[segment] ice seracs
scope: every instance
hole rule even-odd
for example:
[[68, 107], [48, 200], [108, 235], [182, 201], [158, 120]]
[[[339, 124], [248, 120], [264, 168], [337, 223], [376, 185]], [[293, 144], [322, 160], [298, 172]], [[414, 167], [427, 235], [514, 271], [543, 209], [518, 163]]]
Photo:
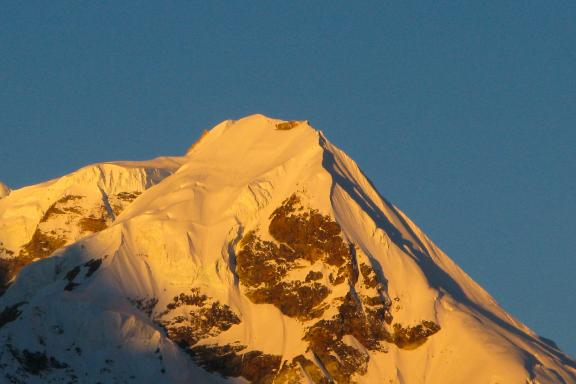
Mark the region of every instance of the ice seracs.
[[[396, 207], [382, 198], [354, 162], [306, 121], [285, 121], [254, 115], [238, 120], [227, 120], [207, 132], [183, 157], [170, 160], [171, 168], [147, 187], [129, 171], [122, 170], [119, 176], [102, 179], [84, 175], [73, 184], [92, 192], [98, 184], [106, 193], [61, 191], [43, 206], [32, 195], [50, 194], [52, 183], [36, 186], [27, 194], [18, 190], [0, 202], [0, 225], [38, 208], [34, 226], [47, 235], [86, 223], [97, 224], [99, 216], [85, 204], [77, 215], [74, 196], [97, 196], [111, 215], [105, 226], [87, 235], [66, 237], [67, 241], [54, 249], [36, 248], [49, 254], [23, 268], [0, 299], [0, 367], [5, 377], [27, 382], [116, 381], [152, 383], [221, 382], [286, 383], [576, 383], [576, 362], [543, 340], [503, 310], [492, 297], [462, 271]], [[115, 198], [137, 186], [141, 193], [114, 211]], [[12, 249], [24, 249], [28, 243], [5, 236]], [[66, 218], [58, 222], [59, 211], [65, 212]]]

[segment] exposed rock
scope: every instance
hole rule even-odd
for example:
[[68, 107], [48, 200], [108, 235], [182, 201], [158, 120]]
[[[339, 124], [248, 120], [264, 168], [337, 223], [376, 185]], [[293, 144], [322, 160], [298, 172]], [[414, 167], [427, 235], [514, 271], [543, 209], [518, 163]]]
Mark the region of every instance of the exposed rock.
[[80, 273], [83, 267], [86, 271], [83, 277], [87, 278], [91, 277], [100, 267], [102, 263], [102, 259], [92, 259], [85, 263], [81, 265], [79, 265], [68, 271], [63, 279], [68, 281], [67, 285], [64, 288], [64, 290], [70, 291], [81, 284], [76, 281], [75, 280]]
[[138, 191], [134, 191], [130, 192], [121, 192], [115, 195], [108, 196], [108, 202], [112, 209], [114, 214], [114, 216], [118, 216], [125, 208], [142, 193]]
[[130, 203], [135, 199], [142, 193], [138, 191], [134, 191], [132, 192], [121, 192], [116, 195], [116, 197], [120, 200]]
[[213, 346], [215, 345], [203, 345], [189, 349], [188, 352], [197, 364], [207, 370], [213, 372], [217, 372], [225, 376], [232, 377], [243, 377], [255, 384], [263, 384], [280, 383], [275, 379], [281, 362], [281, 357], [273, 355], [265, 354], [260, 351], [251, 351], [244, 353], [240, 353], [246, 347], [237, 345]]
[[302, 355], [297, 355], [290, 363], [286, 362], [283, 365], [274, 382], [284, 384], [299, 384], [307, 382], [307, 378], [316, 384], [329, 384], [334, 382], [326, 377], [321, 369], [314, 362]]
[[[320, 319], [309, 326], [304, 340], [308, 342], [308, 352], [313, 353], [318, 364], [302, 355], [289, 362], [284, 363], [275, 380], [281, 383], [302, 382], [301, 370], [316, 383], [330, 382], [352, 383], [354, 375], [366, 374], [369, 358], [368, 354], [345, 343], [344, 338], [348, 335], [353, 337], [367, 350], [386, 352], [389, 344], [394, 344], [401, 348], [412, 349], [424, 343], [428, 337], [437, 332], [441, 328], [430, 320], [413, 327], [404, 327], [399, 324], [389, 325], [394, 321], [390, 309], [391, 303], [386, 294], [386, 284], [381, 282], [373, 268], [364, 261], [358, 265], [355, 247], [342, 239], [340, 226], [334, 220], [313, 209], [304, 209], [298, 196], [294, 194], [287, 199], [272, 214], [268, 230], [274, 241], [261, 240], [256, 231], [247, 232], [240, 243], [236, 259], [236, 272], [247, 296], [255, 303], [266, 303], [274, 305], [287, 316], [295, 317], [304, 322]], [[318, 261], [330, 272], [328, 279], [333, 286], [348, 283], [349, 290], [346, 295], [330, 302], [326, 300], [330, 293], [330, 288], [320, 282], [325, 274], [309, 269]], [[309, 268], [304, 281], [288, 279], [290, 271]], [[332, 319], [321, 319], [325, 310], [336, 304], [339, 312]], [[362, 288], [363, 295], [359, 295], [355, 287]]]
[[376, 274], [372, 268], [366, 264], [362, 263], [361, 265], [360, 263], [360, 271], [362, 275], [365, 286], [371, 288], [376, 288], [379, 284], [378, 278], [377, 278]]
[[254, 232], [250, 232], [243, 239], [241, 245], [242, 249], [237, 256], [237, 267], [236, 271], [241, 281], [247, 288], [246, 294], [253, 302], [274, 304], [286, 315], [303, 319], [309, 319], [322, 315], [323, 309], [318, 307], [329, 293], [329, 289], [320, 283], [312, 282], [288, 281], [284, 279], [289, 270], [297, 268], [296, 261], [301, 258], [292, 249], [285, 245], [278, 246], [275, 242], [260, 240]]
[[440, 326], [431, 321], [424, 320], [422, 323], [413, 327], [403, 327], [399, 324], [394, 324], [393, 329], [394, 327], [393, 342], [399, 347], [405, 349], [414, 349], [423, 344], [427, 339], [427, 338], [440, 330]]
[[23, 370], [28, 373], [34, 375], [39, 375], [44, 372], [54, 369], [64, 369], [68, 368], [68, 364], [59, 361], [55, 358], [46, 354], [46, 352], [40, 351], [30, 351], [26, 349], [19, 350], [9, 344], [7, 347], [13, 357], [20, 365]]
[[158, 302], [158, 298], [138, 298], [132, 299], [128, 298], [129, 301], [137, 308], [141, 311], [145, 313], [148, 317], [152, 318], [153, 313], [156, 306]]
[[223, 305], [209, 298], [205, 295], [200, 293], [198, 289], [192, 289], [190, 294], [181, 293], [180, 295], [174, 297], [173, 301], [167, 305], [166, 310], [155, 317], [155, 321], [165, 329], [169, 338], [184, 348], [189, 348], [196, 344], [200, 339], [217, 335], [223, 331], [229, 329], [232, 325], [240, 323], [240, 319], [227, 305]]
[[291, 195], [271, 216], [269, 231], [276, 242], [261, 240], [255, 231], [247, 233], [242, 240], [236, 259], [236, 271], [242, 284], [246, 287], [246, 294], [254, 303], [267, 303], [275, 305], [285, 314], [305, 321], [321, 316], [325, 308], [322, 304], [331, 291], [328, 287], [316, 281], [322, 278], [322, 273], [314, 272], [304, 281], [286, 279], [287, 272], [305, 267], [309, 268], [318, 261], [335, 268], [335, 274], [341, 283], [352, 274], [351, 259], [348, 247], [340, 235], [340, 226], [328, 216], [321, 215], [318, 211], [310, 209], [304, 210], [300, 205], [300, 200], [297, 195]]
[[100, 267], [102, 263], [102, 258], [97, 258], [99, 259], [92, 259], [85, 263], [84, 266], [87, 267], [87, 271], [85, 275], [87, 277], [89, 277], [97, 271]]
[[65, 279], [69, 281], [68, 282], [67, 284], [64, 288], [64, 290], [70, 291], [72, 290], [80, 284], [74, 282], [74, 280], [79, 273], [80, 271], [80, 266], [76, 266], [65, 275]]
[[276, 129], [279, 130], [290, 130], [292, 129], [300, 123], [296, 121], [287, 121], [285, 122], [284, 122], [276, 124]]
[[[246, 347], [242, 345], [196, 345], [201, 339], [217, 335], [235, 325], [240, 323], [240, 319], [227, 305], [223, 305], [203, 294], [197, 289], [192, 289], [189, 294], [183, 293], [174, 297], [172, 302], [167, 305], [165, 310], [155, 317], [156, 323], [166, 330], [167, 336], [187, 352], [198, 365], [209, 371], [232, 377], [243, 377], [254, 383], [272, 383], [280, 366], [281, 360], [280, 356], [269, 355], [259, 351], [242, 352]], [[136, 305], [144, 307], [143, 310], [151, 314], [150, 305], [155, 306], [158, 301], [152, 300], [135, 300]]]
[[107, 221], [105, 216], [96, 217], [92, 216], [87, 217], [83, 218], [79, 221], [79, 226], [82, 232], [89, 232], [93, 233], [101, 231], [107, 228]]
[[319, 271], [311, 271], [306, 275], [305, 282], [307, 282], [319, 280], [323, 278], [323, 273]]
[[21, 302], [16, 304], [5, 307], [0, 313], [0, 329], [9, 323], [16, 320], [20, 316], [21, 312], [18, 308], [26, 303], [25, 302]]
[[46, 257], [53, 253], [57, 249], [65, 245], [67, 240], [65, 238], [45, 233], [41, 229], [37, 229], [33, 235], [29, 243], [25, 245], [23, 250], [20, 255], [20, 257], [26, 257], [33, 260], [33, 259], [37, 258], [41, 259]]
[[342, 266], [350, 257], [347, 245], [342, 239], [340, 226], [328, 216], [322, 215], [316, 210], [302, 208], [299, 197], [294, 193], [290, 198], [284, 201], [282, 205], [272, 213], [269, 227], [269, 231], [276, 241], [283, 243], [289, 246], [294, 259], [302, 258], [311, 262], [321, 259], [327, 264], [335, 266]]
[[2, 295], [9, 286], [12, 279], [23, 267], [30, 263], [35, 259], [29, 256], [19, 256], [21, 257], [5, 258], [0, 258], [0, 295]]

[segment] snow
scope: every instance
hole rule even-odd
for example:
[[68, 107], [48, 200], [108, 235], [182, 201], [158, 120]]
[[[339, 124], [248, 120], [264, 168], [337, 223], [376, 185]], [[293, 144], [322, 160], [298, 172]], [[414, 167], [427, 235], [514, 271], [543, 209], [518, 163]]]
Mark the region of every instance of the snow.
[[[152, 160], [139, 162], [119, 162], [94, 164], [82, 168], [77, 171], [59, 178], [35, 185], [11, 191], [10, 195], [0, 200], [0, 241], [6, 249], [18, 254], [24, 245], [29, 242], [49, 207], [65, 196], [80, 196], [84, 199], [77, 204], [78, 208], [88, 212], [93, 211], [109, 197], [122, 192], [133, 192], [140, 193], [159, 182], [172, 173], [182, 164], [184, 158], [160, 158]], [[80, 239], [80, 234], [76, 232], [69, 235], [70, 241]], [[53, 230], [57, 223], [52, 223], [44, 230], [49, 231]], [[76, 231], [69, 226], [66, 230]], [[62, 220], [68, 219], [64, 216]]]
[[[0, 339], [21, 348], [38, 348], [35, 336], [51, 334], [48, 328], [58, 324], [65, 332], [47, 341], [51, 353], [94, 381], [135, 376], [138, 382], [221, 382], [226, 380], [199, 368], [147, 317], [131, 305], [125, 298], [158, 298], [157, 308], [165, 308], [174, 296], [195, 288], [237, 312], [242, 322], [219, 334], [202, 340], [200, 344], [226, 344], [238, 342], [250, 349], [281, 356], [285, 361], [305, 352], [304, 323], [284, 315], [272, 304], [255, 304], [246, 297], [234, 274], [233, 253], [239, 239], [252, 229], [267, 239], [266, 224], [272, 212], [290, 195], [299, 191], [308, 205], [336, 219], [346, 239], [356, 245], [358, 258], [374, 262], [388, 282], [388, 294], [394, 302], [394, 320], [405, 325], [414, 325], [425, 319], [436, 321], [443, 329], [415, 350], [403, 350], [391, 344], [387, 353], [371, 352], [368, 373], [354, 378], [360, 383], [576, 383], [576, 362], [555, 348], [540, 341], [537, 335], [504, 311], [493, 298], [462, 271], [396, 207], [383, 199], [351, 159], [327, 140], [324, 134], [304, 122], [296, 122], [291, 129], [276, 129], [282, 121], [256, 114], [236, 121], [226, 120], [209, 131], [183, 157], [141, 162], [106, 163], [89, 166], [65, 177], [15, 191], [0, 201], [0, 241], [16, 251], [26, 243], [49, 206], [66, 194], [81, 194], [97, 200], [106, 194], [135, 190], [143, 193], [123, 210], [108, 229], [87, 237], [77, 239], [51, 256], [25, 268], [0, 300], [0, 309], [26, 300], [21, 318], [0, 328]], [[80, 285], [72, 291], [63, 290], [66, 271], [98, 257], [103, 260], [100, 270], [92, 278], [82, 278]], [[76, 342], [85, 354], [79, 357], [66, 349]], [[348, 334], [343, 341], [353, 347], [360, 343]], [[115, 365], [106, 364], [106, 358], [114, 359]], [[0, 362], [10, 364], [5, 353]], [[297, 272], [289, 278], [303, 278]]]

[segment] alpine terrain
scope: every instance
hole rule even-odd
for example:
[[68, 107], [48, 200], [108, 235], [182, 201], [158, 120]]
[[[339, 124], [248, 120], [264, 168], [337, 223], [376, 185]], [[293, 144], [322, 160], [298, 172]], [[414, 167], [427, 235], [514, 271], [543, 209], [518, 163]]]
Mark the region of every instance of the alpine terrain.
[[305, 121], [280, 121], [256, 114], [236, 121], [225, 121], [205, 133], [185, 156], [160, 158], [141, 162], [116, 162], [91, 165], [57, 179], [12, 191], [0, 184], [0, 383], [425, 383], [540, 384], [576, 383], [576, 361], [505, 312], [488, 293], [472, 280], [396, 207], [383, 199], [353, 161]]

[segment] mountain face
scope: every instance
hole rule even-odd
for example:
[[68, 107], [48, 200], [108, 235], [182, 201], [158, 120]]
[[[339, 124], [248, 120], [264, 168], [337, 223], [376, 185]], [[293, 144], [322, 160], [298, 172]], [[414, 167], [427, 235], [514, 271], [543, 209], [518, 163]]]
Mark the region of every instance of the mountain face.
[[109, 163], [90, 166], [59, 179], [13, 191], [0, 201], [0, 253], [5, 288], [0, 303], [0, 381], [11, 383], [402, 383], [576, 383], [576, 362], [509, 315], [420, 231], [399, 209], [382, 198], [353, 161], [306, 122], [274, 120], [257, 114], [237, 121], [225, 121], [206, 133], [183, 157], [128, 163]]
[[124, 209], [128, 205], [141, 193], [178, 169], [183, 164], [184, 158], [160, 158], [151, 161], [143, 162], [129, 162], [105, 163], [88, 166], [61, 178], [37, 185], [20, 189], [9, 195], [10, 191], [6, 188], [5, 198], [0, 201], [0, 293], [4, 290], [8, 283], [21, 268], [35, 260], [49, 256], [57, 249], [73, 243], [83, 237], [107, 228]]

